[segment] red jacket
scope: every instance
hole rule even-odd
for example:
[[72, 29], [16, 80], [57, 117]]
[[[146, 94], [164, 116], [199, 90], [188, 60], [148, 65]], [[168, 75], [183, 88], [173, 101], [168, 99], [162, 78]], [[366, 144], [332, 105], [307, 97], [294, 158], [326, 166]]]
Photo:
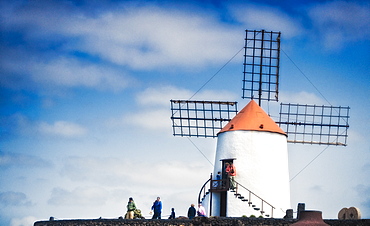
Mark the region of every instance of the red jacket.
[[229, 176], [236, 176], [236, 169], [234, 165], [230, 165], [228, 166], [227, 167], [225, 171], [228, 173]]

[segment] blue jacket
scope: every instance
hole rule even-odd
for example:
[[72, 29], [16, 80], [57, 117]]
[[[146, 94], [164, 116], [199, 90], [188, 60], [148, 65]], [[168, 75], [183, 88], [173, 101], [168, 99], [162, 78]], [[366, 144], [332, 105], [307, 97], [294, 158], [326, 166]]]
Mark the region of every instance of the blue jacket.
[[153, 212], [161, 212], [162, 206], [162, 205], [161, 201], [157, 201], [157, 199], [153, 204], [153, 205], [151, 209], [155, 211]]

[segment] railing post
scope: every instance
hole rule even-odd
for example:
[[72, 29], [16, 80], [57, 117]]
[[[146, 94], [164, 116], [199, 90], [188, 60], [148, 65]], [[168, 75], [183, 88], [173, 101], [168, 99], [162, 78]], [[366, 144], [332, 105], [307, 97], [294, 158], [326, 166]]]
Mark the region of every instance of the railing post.
[[261, 211], [260, 211], [262, 215], [264, 213], [263, 209], [263, 205], [264, 201], [262, 199], [261, 207]]
[[274, 207], [271, 206], [271, 218], [273, 218], [273, 211]]
[[209, 212], [209, 216], [212, 216], [212, 203], [213, 205], [212, 201], [213, 197], [213, 193], [214, 192], [210, 191], [210, 197]]
[[212, 198], [213, 194], [212, 190], [213, 192], [212, 187], [213, 187], [212, 178], [212, 172], [210, 175], [210, 191], [209, 189], [210, 194], [209, 207], [209, 216], [211, 216], [212, 212]]

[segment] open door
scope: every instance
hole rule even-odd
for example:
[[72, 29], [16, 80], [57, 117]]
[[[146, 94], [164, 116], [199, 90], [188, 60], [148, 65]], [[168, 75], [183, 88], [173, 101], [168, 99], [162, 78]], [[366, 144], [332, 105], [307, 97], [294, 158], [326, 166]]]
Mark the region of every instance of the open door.
[[[220, 195], [220, 217], [226, 217], [227, 207], [227, 191], [222, 191]], [[222, 179], [228, 179], [227, 174], [225, 170], [226, 168], [225, 164], [228, 163], [234, 163], [232, 162], [236, 159], [232, 158], [234, 159], [224, 159], [220, 160], [222, 163]], [[227, 190], [229, 189], [229, 185], [230, 185], [229, 181], [227, 181], [226, 186], [227, 186]]]

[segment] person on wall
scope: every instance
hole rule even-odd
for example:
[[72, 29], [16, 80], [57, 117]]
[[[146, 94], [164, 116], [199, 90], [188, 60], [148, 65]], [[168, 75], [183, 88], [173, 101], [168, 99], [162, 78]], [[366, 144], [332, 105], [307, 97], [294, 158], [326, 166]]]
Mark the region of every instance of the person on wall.
[[196, 215], [196, 210], [193, 203], [192, 205], [191, 203], [191, 205], [188, 210], [188, 217], [189, 219], [193, 219]]
[[169, 219], [175, 219], [176, 218], [174, 208], [171, 208], [171, 213]]
[[202, 204], [199, 203], [198, 206], [198, 211], [197, 212], [198, 216], [205, 217], [206, 217], [206, 213], [205, 209], [202, 205]]
[[127, 205], [127, 212], [125, 218], [126, 219], [134, 219], [134, 210], [136, 210], [136, 206], [134, 201], [132, 197], [130, 197]]
[[153, 204], [152, 208], [151, 208], [154, 212], [152, 219], [161, 219], [162, 201], [161, 203], [160, 198], [161, 197], [157, 197], [157, 198]]

